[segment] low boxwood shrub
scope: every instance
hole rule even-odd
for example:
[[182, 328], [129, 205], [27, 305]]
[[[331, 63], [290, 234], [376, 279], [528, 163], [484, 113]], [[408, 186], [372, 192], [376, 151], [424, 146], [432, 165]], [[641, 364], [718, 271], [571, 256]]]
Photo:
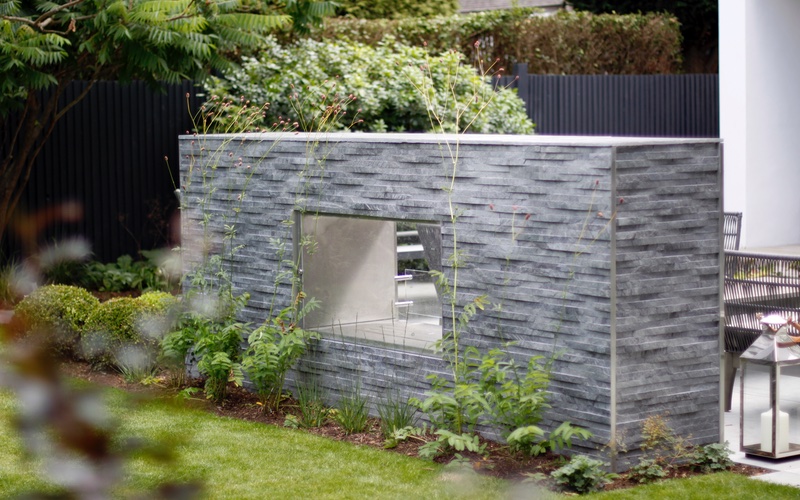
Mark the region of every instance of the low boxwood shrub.
[[165, 313], [177, 305], [178, 299], [173, 295], [169, 293], [161, 291], [148, 291], [139, 296], [136, 300], [142, 303], [145, 311], [158, 314]]
[[136, 298], [122, 297], [109, 300], [99, 305], [87, 321], [84, 330], [84, 353], [88, 360], [96, 364], [124, 368], [124, 360], [118, 358], [123, 346], [128, 354], [132, 350], [141, 351], [142, 355], [135, 357], [145, 359], [151, 364], [155, 363], [156, 356], [161, 338], [170, 330], [174, 321], [173, 310], [179, 301], [173, 296], [165, 292], [147, 292]]
[[177, 322], [179, 299], [169, 293], [158, 291], [152, 291], [144, 293], [135, 299], [140, 305], [142, 309], [141, 314], [135, 320], [135, 325], [141, 337], [149, 344], [158, 345], [163, 338], [173, 329]]
[[15, 313], [31, 333], [35, 331], [47, 334], [51, 345], [57, 354], [67, 356], [74, 356], [78, 340], [88, 320], [98, 309], [100, 302], [86, 290], [78, 287], [65, 285], [46, 285], [39, 288], [22, 300], [15, 308]]
[[114, 298], [102, 303], [88, 319], [85, 330], [88, 332], [97, 331], [103, 331], [107, 332], [114, 338], [123, 341], [130, 341], [135, 342], [139, 341], [139, 335], [135, 327], [135, 322], [139, 315], [144, 309], [144, 303], [129, 297]]
[[94, 364], [104, 366], [115, 366], [114, 355], [122, 345], [143, 344], [142, 340], [136, 328], [136, 321], [143, 310], [145, 304], [129, 297], [119, 297], [103, 302], [89, 318], [85, 327], [83, 337], [83, 353], [87, 360]]

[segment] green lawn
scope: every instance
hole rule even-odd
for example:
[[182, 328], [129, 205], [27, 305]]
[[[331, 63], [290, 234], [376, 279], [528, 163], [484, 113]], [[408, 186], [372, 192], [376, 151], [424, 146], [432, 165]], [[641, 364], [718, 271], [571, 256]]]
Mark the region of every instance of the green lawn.
[[[127, 482], [120, 495], [151, 488], [166, 480], [187, 481], [197, 479], [203, 481], [206, 498], [233, 499], [262, 498], [423, 498], [496, 498], [507, 485], [502, 481], [480, 477], [454, 474], [433, 463], [380, 450], [334, 441], [300, 431], [225, 418], [161, 402], [128, 404], [120, 391], [109, 391], [109, 400], [113, 413], [120, 418], [122, 435], [155, 438], [176, 437], [183, 442], [177, 446], [178, 458], [177, 463], [167, 466], [142, 459], [135, 459], [127, 469]], [[9, 393], [0, 393], [0, 483], [0, 498], [12, 497], [45, 484], [37, 479], [36, 465], [23, 459], [19, 442], [8, 419], [13, 410]]]
[[634, 488], [594, 494], [591, 498], [606, 500], [649, 500], [653, 499], [664, 500], [710, 500], [725, 499], [748, 500], [766, 499], [775, 500], [794, 500], [800, 498], [800, 489], [787, 486], [773, 484], [749, 478], [738, 474], [725, 472], [694, 477], [687, 479], [666, 481]]
[[[166, 402], [128, 402], [121, 391], [108, 391], [108, 401], [113, 414], [120, 420], [120, 435], [177, 440], [177, 461], [167, 465], [136, 458], [128, 466], [125, 485], [118, 491], [121, 496], [149, 489], [166, 480], [188, 481], [202, 480], [206, 499], [283, 498], [347, 499], [380, 498], [426, 499], [445, 498], [565, 498], [527, 485], [511, 486], [504, 481], [457, 473], [432, 463], [392, 453], [330, 440], [300, 431], [219, 417]], [[759, 482], [734, 474], [724, 473], [587, 496], [592, 498], [629, 499], [685, 499], [734, 498], [739, 500], [760, 498], [781, 499], [798, 498], [800, 492], [796, 489]], [[9, 421], [14, 406], [9, 393], [0, 393], [0, 498], [14, 497], [35, 488], [40, 489], [48, 487], [38, 476], [37, 464], [23, 458], [19, 440]]]

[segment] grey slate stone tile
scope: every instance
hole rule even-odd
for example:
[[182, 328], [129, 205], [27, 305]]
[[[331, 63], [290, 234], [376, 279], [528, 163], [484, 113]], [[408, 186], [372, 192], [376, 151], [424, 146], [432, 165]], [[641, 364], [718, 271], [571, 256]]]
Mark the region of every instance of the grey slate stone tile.
[[[590, 429], [596, 436], [574, 450], [598, 455], [613, 433], [636, 433], [643, 418], [669, 409], [677, 432], [699, 436], [700, 443], [715, 441], [719, 435], [718, 402], [719, 364], [718, 230], [720, 162], [718, 142], [618, 144], [610, 138], [607, 146], [551, 144], [544, 137], [522, 145], [463, 143], [453, 200], [462, 214], [457, 224], [458, 247], [469, 255], [459, 281], [461, 304], [484, 292], [503, 305], [502, 311], [487, 311], [475, 317], [467, 334], [477, 346], [493, 346], [510, 339], [518, 341], [513, 350], [522, 362], [532, 355], [560, 352], [552, 373], [553, 406], [543, 424], [558, 425], [564, 418]], [[446, 258], [452, 251], [447, 194], [449, 159], [440, 146], [409, 136], [398, 142], [364, 141], [354, 134], [321, 143], [309, 163], [306, 141], [292, 137], [227, 142], [217, 137], [204, 143], [208, 151], [230, 152], [255, 170], [237, 218], [238, 242], [246, 245], [235, 259], [237, 288], [254, 294], [244, 314], [249, 321], [264, 321], [279, 264], [269, 238], [285, 238], [291, 253], [292, 230], [282, 224], [298, 206], [312, 212], [370, 217], [442, 222], [442, 255]], [[356, 345], [325, 337], [291, 375], [292, 383], [314, 374], [322, 378], [333, 399], [360, 376], [365, 393], [379, 394], [389, 386], [419, 398], [429, 387], [423, 376], [429, 373], [447, 374], [447, 366], [433, 353], [404, 352], [397, 346]], [[222, 161], [211, 182], [218, 190], [206, 196], [201, 180], [192, 178], [186, 200], [208, 199], [215, 234], [220, 235], [230, 200], [240, 193], [248, 170]], [[186, 157], [200, 153], [189, 137], [181, 142], [182, 185], [193, 160], [195, 176], [201, 162]], [[183, 211], [185, 237], [201, 229], [202, 212]], [[283, 308], [291, 302], [291, 286], [281, 284], [276, 302]], [[610, 412], [617, 412], [618, 429], [610, 429]], [[323, 181], [315, 159], [327, 161]], [[512, 219], [518, 233], [512, 242]], [[613, 389], [617, 407], [610, 407]], [[453, 275], [445, 261], [445, 274]], [[611, 365], [612, 348], [617, 362]]]

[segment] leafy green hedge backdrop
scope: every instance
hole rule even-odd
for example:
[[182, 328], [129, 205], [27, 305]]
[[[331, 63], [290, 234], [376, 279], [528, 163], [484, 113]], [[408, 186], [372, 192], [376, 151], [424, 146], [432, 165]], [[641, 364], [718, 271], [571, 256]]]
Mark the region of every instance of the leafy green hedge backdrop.
[[[469, 128], [470, 132], [527, 134], [533, 132], [533, 125], [528, 118], [522, 102], [511, 89], [493, 89], [487, 78], [468, 64], [460, 64], [464, 56], [452, 50], [434, 58], [435, 64], [428, 64], [424, 47], [412, 47], [387, 39], [373, 47], [357, 42], [336, 41], [322, 42], [306, 39], [284, 47], [273, 39], [265, 45], [258, 58], [246, 58], [242, 69], [225, 72], [223, 78], [214, 78], [206, 88], [213, 99], [206, 107], [214, 107], [225, 116], [215, 118], [216, 130], [227, 130], [241, 115], [241, 103], [249, 101], [252, 109], [270, 103], [263, 118], [259, 118], [251, 125], [267, 128], [287, 118], [302, 130], [321, 130], [320, 118], [329, 105], [340, 106], [347, 114], [340, 120], [328, 124], [335, 129], [378, 132], [393, 131], [429, 131], [437, 129], [429, 119], [424, 100], [415, 86], [428, 86], [434, 89], [433, 103], [447, 123], [455, 123], [453, 106], [443, 101], [454, 96], [466, 110], [463, 126], [476, 116]], [[216, 106], [221, 100], [229, 104]]]
[[498, 60], [499, 66], [509, 67], [515, 63], [528, 63], [530, 73], [543, 74], [662, 74], [679, 73], [681, 65], [681, 41], [680, 26], [677, 19], [665, 14], [597, 15], [585, 12], [563, 12], [553, 16], [533, 16], [533, 9], [512, 9], [461, 15], [390, 20], [382, 19], [373, 20], [337, 18], [326, 19], [323, 27], [312, 30], [309, 36], [317, 40], [346, 39], [374, 45], [389, 35], [393, 36], [400, 42], [415, 46], [426, 44], [433, 53], [456, 49], [475, 59], [474, 42], [480, 40], [480, 57], [487, 61]]
[[396, 19], [410, 17], [428, 17], [440, 15], [451, 15], [457, 13], [459, 0], [440, 0], [433, 2], [429, 0], [337, 0], [337, 15], [365, 19]]

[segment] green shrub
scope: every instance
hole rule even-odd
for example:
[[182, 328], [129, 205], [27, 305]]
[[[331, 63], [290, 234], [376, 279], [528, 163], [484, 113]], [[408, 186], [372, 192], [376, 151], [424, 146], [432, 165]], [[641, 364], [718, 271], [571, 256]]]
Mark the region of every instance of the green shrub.
[[88, 319], [84, 329], [83, 340], [84, 355], [91, 363], [106, 366], [114, 366], [116, 362], [115, 355], [123, 345], [136, 345], [146, 349], [146, 343], [137, 330], [137, 321], [145, 309], [145, 304], [133, 298], [127, 297], [121, 297], [109, 300], [100, 304]]
[[601, 490], [604, 486], [612, 481], [616, 476], [615, 474], [606, 472], [603, 468], [607, 465], [601, 461], [590, 458], [584, 455], [578, 455], [572, 457], [569, 463], [554, 471], [551, 475], [556, 482], [582, 494]]
[[105, 331], [113, 338], [120, 341], [137, 343], [141, 341], [140, 336], [136, 328], [136, 321], [145, 308], [145, 303], [129, 297], [119, 297], [103, 302], [88, 319], [85, 330], [89, 332]]
[[427, 0], [337, 0], [337, 16], [348, 16], [361, 19], [394, 19], [410, 17], [426, 17], [455, 14], [458, 9], [458, 0], [445, 0], [434, 2]]
[[587, 440], [592, 436], [591, 432], [580, 427], [574, 426], [568, 421], [563, 422], [546, 437], [544, 431], [537, 426], [533, 425], [519, 427], [508, 435], [506, 439], [512, 450], [521, 451], [532, 456], [536, 456], [551, 450], [555, 452], [571, 447], [573, 439], [576, 438], [583, 440]]
[[642, 458], [637, 464], [632, 467], [628, 473], [629, 478], [640, 483], [649, 483], [666, 477], [667, 471], [660, 465], [658, 461], [654, 459]]
[[266, 324], [256, 329], [249, 335], [248, 342], [249, 346], [242, 358], [242, 369], [254, 386], [264, 409], [277, 410], [280, 403], [286, 375], [288, 371], [306, 351], [309, 340], [319, 338], [318, 334], [292, 326], [286, 328], [275, 319], [272, 324]]
[[117, 261], [113, 263], [90, 262], [82, 265], [85, 286], [96, 289], [100, 291], [117, 292], [135, 290], [167, 290], [171, 285], [167, 276], [156, 261], [157, 252], [141, 252], [147, 258], [144, 260], [134, 261], [130, 255], [125, 255], [118, 257]]
[[147, 291], [135, 299], [142, 303], [144, 311], [149, 313], [160, 314], [166, 313], [178, 304], [178, 300], [176, 297], [169, 293], [161, 291]]
[[237, 385], [241, 385], [243, 375], [240, 362], [241, 352], [240, 346], [243, 336], [249, 327], [249, 323], [243, 323], [230, 320], [225, 322], [202, 321], [198, 322], [197, 341], [194, 347], [194, 353], [198, 360], [197, 366], [199, 373], [206, 378], [204, 386], [207, 398], [218, 404], [222, 403], [227, 393], [227, 386], [229, 382], [233, 382]]
[[731, 468], [734, 464], [730, 458], [731, 452], [726, 441], [725, 443], [714, 443], [698, 448], [695, 452], [693, 459], [693, 466], [705, 473], [722, 471]]
[[84, 329], [85, 335], [85, 354], [90, 361], [103, 365], [117, 365], [120, 369], [142, 370], [151, 371], [155, 361], [161, 339], [170, 331], [174, 323], [173, 311], [178, 302], [174, 296], [165, 292], [147, 292], [137, 298], [123, 297], [112, 299], [99, 305], [87, 321]]
[[346, 39], [374, 45], [388, 36], [394, 37], [401, 43], [417, 46], [427, 43], [430, 50], [437, 53], [457, 49], [475, 62], [479, 59], [474, 52], [474, 43], [479, 40], [483, 61], [498, 61], [498, 65], [510, 69], [513, 63], [528, 63], [529, 72], [539, 74], [666, 74], [679, 72], [681, 65], [681, 34], [678, 20], [672, 16], [660, 14], [596, 15], [584, 12], [562, 12], [553, 16], [533, 16], [534, 9], [504, 9], [473, 14], [392, 20], [339, 19], [326, 19], [324, 27], [311, 32], [317, 40]]
[[15, 308], [15, 314], [20, 318], [30, 331], [38, 331], [47, 333], [51, 340], [51, 344], [57, 353], [63, 355], [73, 355], [81, 334], [90, 316], [95, 313], [100, 304], [98, 300], [87, 291], [78, 287], [63, 285], [47, 285], [41, 287], [23, 299]]
[[419, 448], [418, 452], [420, 457], [426, 459], [434, 459], [449, 449], [460, 452], [466, 450], [480, 455], [484, 455], [486, 451], [486, 443], [481, 443], [480, 437], [476, 434], [470, 433], [465, 433], [457, 434], [444, 429], [438, 429], [434, 433], [438, 438], [428, 442]]
[[199, 320], [195, 321], [193, 317], [188, 314], [181, 314], [177, 320], [174, 329], [163, 338], [161, 342], [159, 359], [161, 364], [168, 372], [171, 385], [176, 387], [180, 387], [186, 382], [186, 359], [189, 352], [195, 345], [199, 332], [195, 325], [199, 323]]
[[176, 297], [166, 292], [150, 291], [144, 293], [135, 299], [141, 305], [141, 312], [135, 320], [135, 326], [139, 334], [148, 345], [160, 343], [165, 336], [174, 329], [177, 319], [179, 301]]
[[[160, 341], [160, 351], [162, 363], [172, 372], [174, 384], [184, 380], [186, 358], [191, 350], [197, 362], [197, 368], [201, 376], [205, 378], [205, 387], [206, 397], [218, 404], [222, 403], [226, 395], [229, 381], [241, 386], [243, 378], [241, 362], [242, 353], [241, 344], [244, 336], [250, 333], [250, 324], [238, 322], [235, 317], [244, 307], [249, 299], [249, 293], [244, 293], [238, 296], [228, 295], [224, 292], [220, 292], [213, 311], [200, 312], [193, 310], [182, 310], [172, 331]], [[198, 304], [202, 303], [202, 294], [193, 294]], [[187, 302], [192, 303], [192, 297]]]
[[[242, 99], [252, 110], [269, 103], [265, 117], [252, 126], [267, 129], [287, 123], [300, 129], [318, 131], [329, 125], [334, 128], [361, 131], [428, 131], [441, 129], [429, 119], [426, 100], [420, 97], [420, 87], [428, 89], [437, 112], [446, 125], [444, 131], [454, 132], [456, 107], [450, 99], [454, 93], [459, 105], [459, 129], [479, 133], [533, 133], [533, 125], [528, 118], [522, 101], [512, 89], [494, 89], [475, 69], [461, 65], [464, 56], [452, 51], [430, 59], [425, 48], [408, 46], [388, 40], [373, 47], [364, 44], [341, 41], [320, 42], [306, 39], [285, 47], [270, 38], [257, 59], [245, 58], [241, 69], [226, 73], [222, 79], [213, 79], [206, 86], [211, 99], [205, 106], [218, 114], [215, 120], [219, 132], [231, 126], [243, 112]], [[342, 112], [342, 119], [328, 122], [330, 106]]]

